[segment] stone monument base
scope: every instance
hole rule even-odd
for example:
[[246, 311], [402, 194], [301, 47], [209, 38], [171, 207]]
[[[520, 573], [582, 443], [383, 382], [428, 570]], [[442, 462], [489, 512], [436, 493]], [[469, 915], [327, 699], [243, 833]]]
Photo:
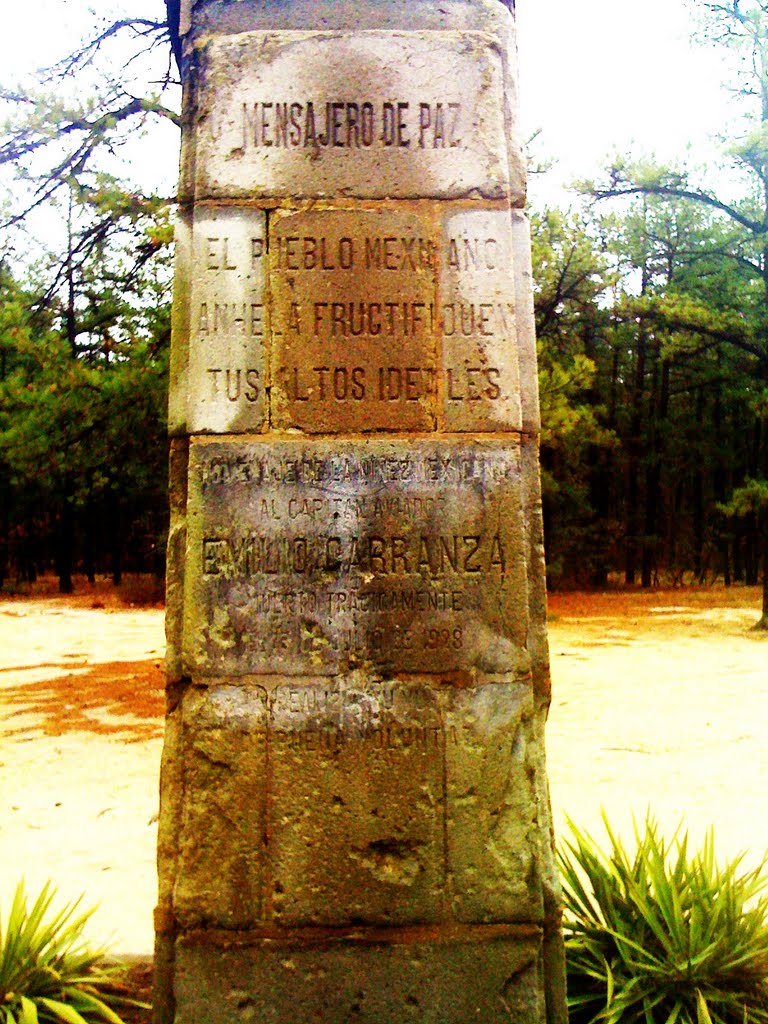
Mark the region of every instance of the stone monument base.
[[235, 943], [230, 935], [186, 935], [176, 946], [176, 991], [180, 1009], [175, 1024], [234, 1024], [241, 1021], [267, 1021], [283, 1024], [320, 1021], [365, 1024], [407, 1024], [482, 1024], [546, 1020], [540, 955], [541, 935], [524, 925], [459, 928], [452, 936], [425, 927], [362, 935], [353, 932], [307, 936], [239, 936]]

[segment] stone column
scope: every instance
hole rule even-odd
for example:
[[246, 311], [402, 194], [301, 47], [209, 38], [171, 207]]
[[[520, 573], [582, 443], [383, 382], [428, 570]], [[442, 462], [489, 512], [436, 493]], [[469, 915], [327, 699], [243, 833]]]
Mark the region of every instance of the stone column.
[[182, 5], [185, 98], [170, 405], [172, 515], [167, 606], [168, 706], [160, 820], [156, 1019], [163, 1024], [232, 1024], [239, 1021], [451, 1024], [564, 1021], [562, 958], [543, 743], [549, 694], [538, 468], [538, 410], [529, 244], [517, 113], [513, 16], [499, 0], [187, 0]]

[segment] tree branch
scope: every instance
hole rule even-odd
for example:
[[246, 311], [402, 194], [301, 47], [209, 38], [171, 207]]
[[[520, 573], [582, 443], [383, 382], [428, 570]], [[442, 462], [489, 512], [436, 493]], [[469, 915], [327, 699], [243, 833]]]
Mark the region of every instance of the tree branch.
[[672, 185], [654, 184], [628, 184], [617, 184], [607, 188], [593, 188], [589, 190], [596, 200], [640, 194], [660, 196], [690, 200], [720, 211], [755, 235], [768, 234], [768, 225], [762, 221], [758, 221], [748, 217], [731, 205], [720, 200], [706, 192]]

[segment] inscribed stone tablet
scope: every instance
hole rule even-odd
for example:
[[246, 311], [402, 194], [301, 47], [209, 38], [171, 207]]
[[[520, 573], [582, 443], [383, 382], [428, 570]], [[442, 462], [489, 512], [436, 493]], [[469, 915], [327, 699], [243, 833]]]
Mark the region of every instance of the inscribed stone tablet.
[[444, 746], [436, 694], [427, 687], [378, 682], [362, 675], [358, 678], [330, 680], [323, 683], [287, 683], [278, 688], [274, 698], [270, 804], [272, 817], [270, 842], [275, 920], [284, 925], [398, 924], [437, 921], [440, 916], [444, 883], [443, 764]]
[[527, 630], [526, 556], [521, 511], [519, 446], [515, 442], [474, 441], [470, 443], [374, 439], [370, 441], [193, 442], [190, 451], [188, 550], [185, 590], [184, 656], [186, 672], [194, 677], [252, 673], [329, 674], [365, 662], [387, 670], [437, 673], [476, 668], [488, 672], [507, 672], [520, 661]]
[[[510, 193], [505, 117], [498, 100], [504, 86], [503, 57], [495, 37], [481, 32], [430, 32], [372, 31], [355, 33], [295, 32], [249, 32], [206, 40], [200, 57], [206, 70], [200, 81], [197, 143], [195, 153], [197, 198], [273, 197], [450, 198], [468, 195], [505, 199]], [[512, 183], [514, 195], [523, 194], [522, 182]]]
[[382, 209], [293, 212], [277, 211], [270, 219], [270, 278], [272, 297], [272, 424], [281, 428], [295, 427], [314, 432], [395, 429], [433, 430], [436, 402], [435, 290], [437, 243], [429, 214]]
[[508, 210], [459, 210], [445, 216], [443, 226], [440, 321], [442, 330], [445, 428], [449, 431], [489, 431], [519, 430], [521, 425], [515, 295], [510, 214]]
[[264, 352], [266, 329], [264, 295], [266, 253], [264, 212], [246, 208], [198, 208], [194, 212], [189, 363], [187, 384], [189, 428], [192, 432], [260, 431], [264, 418]]

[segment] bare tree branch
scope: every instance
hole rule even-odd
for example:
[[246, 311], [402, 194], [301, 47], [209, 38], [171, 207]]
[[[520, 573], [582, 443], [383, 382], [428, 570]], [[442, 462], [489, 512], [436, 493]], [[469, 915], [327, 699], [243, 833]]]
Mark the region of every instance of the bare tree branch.
[[149, 40], [146, 44], [137, 50], [133, 58], [154, 49], [162, 43], [169, 44], [169, 32], [167, 22], [142, 18], [127, 18], [114, 21], [94, 37], [50, 67], [41, 71], [41, 81], [48, 83], [59, 81], [70, 76], [87, 65], [91, 64], [106, 42], [114, 39], [123, 34], [127, 34], [138, 40]]
[[617, 184], [606, 188], [596, 187], [590, 190], [594, 198], [599, 200], [639, 194], [664, 196], [672, 198], [688, 199], [718, 210], [740, 225], [746, 228], [755, 235], [768, 234], [768, 223], [764, 220], [757, 220], [742, 213], [735, 207], [706, 192], [672, 185], [656, 184], [633, 184], [628, 182], [624, 184]]

